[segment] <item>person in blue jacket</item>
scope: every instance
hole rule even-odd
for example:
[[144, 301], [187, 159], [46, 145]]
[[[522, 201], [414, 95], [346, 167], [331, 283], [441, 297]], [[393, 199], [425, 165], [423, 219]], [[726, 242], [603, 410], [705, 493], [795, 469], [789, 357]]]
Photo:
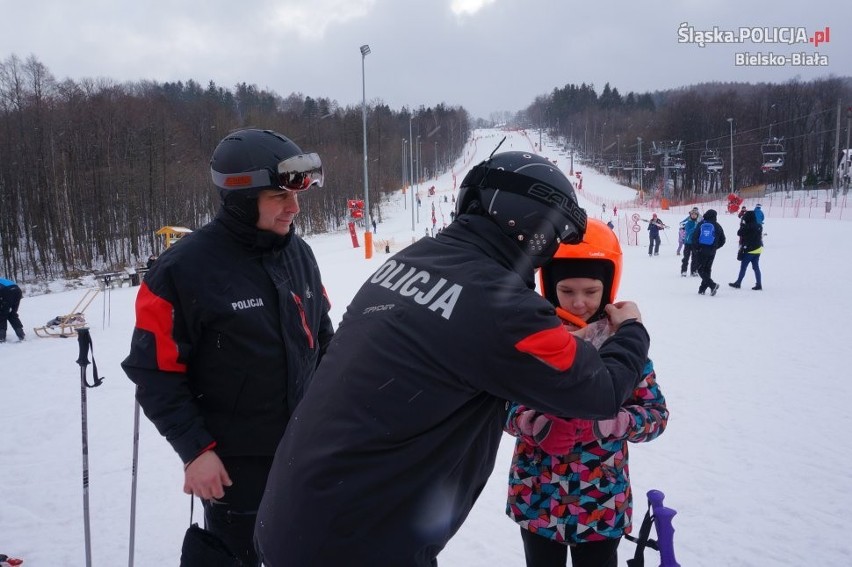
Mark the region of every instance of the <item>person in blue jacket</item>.
[[18, 312], [19, 305], [22, 297], [22, 292], [19, 286], [14, 281], [0, 277], [0, 342], [6, 342], [7, 325], [12, 327], [19, 340], [24, 340], [25, 334]]
[[690, 276], [697, 276], [697, 266], [694, 254], [694, 244], [692, 244], [692, 236], [695, 229], [699, 222], [699, 217], [700, 213], [698, 207], [693, 207], [686, 218], [681, 221], [680, 225], [684, 230], [684, 243], [683, 254], [681, 264], [681, 276], [686, 277], [688, 267]]
[[762, 226], [764, 223], [764, 217], [765, 219], [764, 213], [762, 210], [761, 204], [757, 204], [754, 209], [755, 217], [756, 222]]
[[422, 238], [386, 260], [365, 282], [350, 303], [309, 388], [291, 419], [275, 457], [256, 525], [256, 540], [264, 565], [405, 567], [437, 565], [437, 556], [461, 526], [492, 473], [511, 399], [542, 412], [592, 419], [613, 417], [641, 379], [650, 341], [635, 303], [621, 302], [605, 307], [615, 334], [598, 350], [571, 334], [556, 315], [554, 306], [535, 291], [534, 271], [549, 261], [561, 243], [581, 243], [587, 222], [568, 178], [544, 156], [510, 150], [493, 156], [472, 168], [461, 182], [456, 220], [434, 238]]

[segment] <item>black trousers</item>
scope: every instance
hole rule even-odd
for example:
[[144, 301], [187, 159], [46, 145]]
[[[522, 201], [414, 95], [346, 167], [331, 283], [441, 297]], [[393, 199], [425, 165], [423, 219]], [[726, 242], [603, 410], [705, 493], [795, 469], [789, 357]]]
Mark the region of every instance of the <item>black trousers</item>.
[[681, 269], [681, 273], [687, 273], [687, 268], [691, 258], [692, 260], [692, 264], [689, 273], [692, 274], [697, 272], [697, 267], [695, 255], [693, 252], [693, 246], [685, 243], [683, 248], [683, 252]]
[[699, 288], [699, 292], [703, 292], [708, 289], [712, 289], [716, 284], [712, 278], [712, 268], [715, 257], [715, 250], [711, 253], [701, 253], [697, 254], [694, 260], [698, 259], [698, 266], [697, 270], [701, 280]]
[[242, 560], [244, 565], [261, 567], [254, 546], [254, 530], [257, 513], [271, 466], [273, 457], [221, 457], [222, 461], [233, 483], [231, 487], [226, 487], [224, 497], [218, 500], [204, 500], [205, 524], [207, 529], [222, 539], [235, 554]]
[[661, 241], [659, 234], [655, 235], [649, 235], [649, 244], [648, 251], [649, 255], [658, 254]]
[[22, 290], [16, 285], [11, 286], [0, 286], [0, 340], [6, 340], [7, 324], [10, 325], [18, 336], [22, 338], [23, 332], [23, 326], [18, 315], [18, 310], [22, 295]]
[[567, 557], [569, 549], [573, 567], [617, 567], [617, 549], [621, 538], [594, 542], [590, 542], [569, 546], [532, 533], [525, 529], [521, 528], [521, 534], [523, 542], [527, 567], [565, 567], [567, 563]]

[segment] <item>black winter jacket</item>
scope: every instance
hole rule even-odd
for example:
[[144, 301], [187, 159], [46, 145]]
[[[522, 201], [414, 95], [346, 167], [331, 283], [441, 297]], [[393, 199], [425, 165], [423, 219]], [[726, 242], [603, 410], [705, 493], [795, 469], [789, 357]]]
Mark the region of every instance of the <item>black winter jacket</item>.
[[251, 228], [222, 213], [212, 222], [184, 238], [161, 255], [146, 276], [136, 298], [136, 322], [129, 355], [121, 364], [128, 377], [138, 385], [137, 398], [146, 414], [186, 463], [214, 443], [220, 456], [272, 456], [293, 410], [302, 396], [333, 333], [328, 302], [312, 250], [300, 237], [291, 233], [285, 237]]
[[256, 535], [265, 564], [272, 567], [283, 565], [350, 565], [389, 566], [428, 565], [464, 521], [493, 469], [510, 399], [556, 415], [596, 418], [613, 417], [639, 380], [650, 344], [643, 325], [628, 322], [598, 351], [567, 333], [551, 304], [534, 291], [533, 269], [526, 255], [487, 218], [463, 214], [435, 238], [424, 238], [388, 259], [357, 292], [279, 447], [259, 512]]
[[762, 238], [763, 230], [763, 226], [757, 222], [755, 215], [753, 211], [747, 211], [743, 217], [743, 220], [736, 234], [740, 237], [741, 245], [747, 253], [758, 249], [763, 246]]

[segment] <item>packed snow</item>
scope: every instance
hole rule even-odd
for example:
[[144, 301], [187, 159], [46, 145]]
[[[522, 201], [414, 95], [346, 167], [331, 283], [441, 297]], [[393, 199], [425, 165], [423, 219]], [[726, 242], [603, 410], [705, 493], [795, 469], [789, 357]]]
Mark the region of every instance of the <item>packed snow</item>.
[[[845, 374], [852, 296], [841, 290], [852, 274], [848, 215], [840, 199], [827, 219], [821, 202], [809, 209], [784, 205], [797, 196], [765, 197], [765, 251], [761, 258], [764, 291], [752, 291], [753, 275], [749, 270], [739, 291], [726, 286], [737, 277], [737, 215], [727, 214], [724, 200], [699, 203], [700, 209], [715, 208], [729, 241], [716, 257], [712, 277], [723, 286], [716, 297], [697, 295], [698, 278], [681, 278], [676, 228], [693, 203], [662, 210], [635, 203], [636, 192], [574, 162], [574, 170], [582, 170], [581, 204], [595, 217], [614, 220], [624, 248], [624, 271], [619, 298], [637, 301], [652, 339], [650, 354], [671, 413], [667, 431], [655, 441], [630, 447], [636, 529], [646, 509], [645, 494], [650, 488], [664, 491], [667, 505], [679, 511], [674, 519], [676, 557], [682, 566], [852, 565], [852, 543], [845, 530], [852, 503], [852, 457], [843, 438], [852, 428], [852, 379]], [[49, 567], [84, 564], [80, 370], [77, 339], [37, 338], [31, 329], [70, 311], [94, 281], [52, 283], [49, 293], [38, 294], [28, 285], [19, 312], [29, 335], [19, 344], [13, 334], [0, 348], [3, 370], [0, 420], [0, 552], [25, 559], [27, 567]], [[87, 390], [92, 564], [115, 566], [128, 563], [134, 399], [133, 386], [118, 366], [128, 350], [134, 320], [133, 305], [138, 286], [102, 291], [86, 311], [98, 372], [106, 378], [102, 386]], [[469, 167], [487, 157], [505, 135], [503, 150], [537, 151], [538, 134], [478, 130], [452, 171], [421, 184], [422, 207], [412, 223], [410, 193], [397, 192], [385, 200], [374, 239], [377, 251], [369, 261], [345, 231], [308, 238], [321, 266], [336, 325], [360, 284], [387, 259], [386, 243], [394, 253], [431, 228], [431, 204], [435, 205], [438, 228], [448, 222], [456, 187]], [[182, 493], [182, 466], [177, 456], [143, 415], [140, 431], [135, 549], [136, 565], [176, 565], [189, 516], [189, 498]], [[523, 566], [524, 562], [518, 527], [503, 514], [513, 438], [505, 436], [491, 479], [462, 528], [439, 556], [439, 565], [465, 567]], [[646, 223], [633, 233], [633, 213], [646, 220], [654, 211], [672, 228], [663, 232], [660, 256], [648, 257]], [[570, 174], [571, 156], [546, 138], [542, 152]], [[621, 542], [620, 564], [633, 556], [634, 543]], [[646, 550], [648, 565], [659, 564], [656, 551]]]

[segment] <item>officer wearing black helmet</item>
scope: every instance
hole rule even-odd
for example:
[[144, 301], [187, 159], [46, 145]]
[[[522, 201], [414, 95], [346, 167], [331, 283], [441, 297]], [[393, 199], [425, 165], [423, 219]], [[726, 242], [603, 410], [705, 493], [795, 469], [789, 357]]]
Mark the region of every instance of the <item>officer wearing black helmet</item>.
[[607, 315], [617, 332], [599, 351], [567, 332], [551, 304], [535, 291], [534, 270], [549, 261], [561, 243], [581, 243], [587, 216], [578, 205], [569, 179], [545, 158], [517, 151], [493, 155], [472, 169], [461, 184], [456, 220], [434, 238], [424, 238], [387, 259], [357, 292], [279, 446], [259, 512], [256, 533], [258, 549], [265, 566], [304, 565], [414, 566], [436, 564], [436, 557], [464, 521], [492, 471], [507, 414], [507, 400], [515, 400], [550, 414], [596, 419], [613, 417], [640, 379], [650, 343], [636, 305], [628, 303], [607, 306]]
[[307, 154], [285, 136], [269, 130], [246, 129], [232, 133], [219, 143], [211, 158], [211, 175], [223, 202], [215, 219], [165, 251], [153, 264], [137, 294], [136, 321], [130, 352], [121, 365], [130, 379], [137, 384], [137, 398], [144, 411], [181, 458], [185, 470], [184, 491], [202, 498], [207, 528], [222, 539], [246, 565], [259, 565], [252, 542], [255, 517], [275, 449], [333, 334], [328, 302], [313, 251], [296, 233], [292, 223], [299, 211], [298, 194], [322, 185], [322, 164], [317, 154]]

